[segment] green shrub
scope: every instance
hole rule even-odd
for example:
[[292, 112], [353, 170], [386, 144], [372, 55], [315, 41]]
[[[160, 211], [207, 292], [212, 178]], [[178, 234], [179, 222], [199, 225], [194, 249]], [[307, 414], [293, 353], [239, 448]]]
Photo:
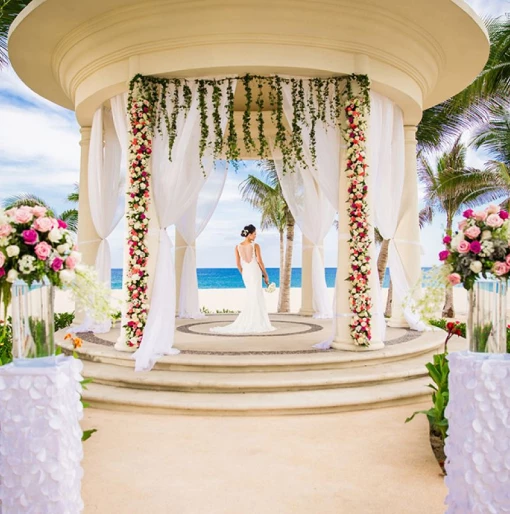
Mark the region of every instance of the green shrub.
[[12, 361], [12, 331], [11, 318], [9, 317], [6, 324], [3, 320], [0, 320], [0, 366], [8, 363]]
[[63, 313], [54, 313], [54, 320], [55, 332], [60, 330], [66, 328], [72, 324], [75, 318], [75, 312], [65, 312]]
[[434, 383], [428, 385], [434, 391], [432, 394], [432, 407], [427, 410], [417, 411], [410, 417], [406, 419], [406, 423], [412, 420], [418, 414], [425, 414], [429, 421], [430, 427], [432, 432], [440, 436], [443, 442], [446, 438], [448, 426], [448, 421], [445, 415], [445, 411], [449, 398], [448, 382], [449, 368], [447, 357], [447, 351], [443, 353], [434, 355], [433, 359], [433, 363], [427, 363], [426, 367]]

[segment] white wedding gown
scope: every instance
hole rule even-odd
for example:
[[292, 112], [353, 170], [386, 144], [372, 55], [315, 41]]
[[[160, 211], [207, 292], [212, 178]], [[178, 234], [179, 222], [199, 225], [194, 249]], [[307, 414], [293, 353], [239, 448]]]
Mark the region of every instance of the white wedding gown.
[[254, 244], [247, 245], [237, 245], [237, 251], [240, 257], [242, 270], [242, 276], [245, 286], [245, 298], [244, 305], [240, 314], [232, 324], [212, 328], [209, 330], [213, 333], [231, 335], [246, 334], [255, 334], [269, 332], [276, 330], [271, 324], [266, 308], [264, 295], [262, 287], [262, 273], [256, 258]]

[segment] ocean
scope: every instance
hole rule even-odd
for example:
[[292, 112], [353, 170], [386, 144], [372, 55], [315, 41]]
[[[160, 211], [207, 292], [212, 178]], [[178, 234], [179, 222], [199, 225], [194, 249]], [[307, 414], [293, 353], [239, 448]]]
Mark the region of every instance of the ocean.
[[[197, 271], [199, 289], [219, 289], [244, 288], [241, 276], [236, 268], [199, 268]], [[122, 289], [122, 269], [112, 269], [112, 289]], [[301, 268], [292, 268], [291, 287], [301, 288]], [[333, 288], [335, 284], [336, 268], [326, 268], [326, 281], [328, 287]], [[278, 288], [279, 285], [279, 268], [267, 268], [270, 282], [274, 282]], [[387, 269], [382, 287], [389, 288], [389, 273]], [[423, 268], [424, 271], [431, 268]]]

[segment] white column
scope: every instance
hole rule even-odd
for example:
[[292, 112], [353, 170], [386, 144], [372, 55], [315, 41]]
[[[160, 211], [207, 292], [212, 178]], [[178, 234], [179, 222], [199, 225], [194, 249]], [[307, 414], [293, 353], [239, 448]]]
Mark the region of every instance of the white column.
[[[81, 127], [80, 132], [81, 136], [80, 143], [81, 150], [80, 161], [80, 165], [78, 217], [78, 249], [82, 255], [82, 263], [95, 268], [96, 258], [99, 246], [101, 241], [97, 233], [92, 220], [91, 211], [92, 207], [89, 202], [88, 173], [89, 154], [91, 131], [91, 127]], [[82, 324], [85, 319], [85, 312], [77, 303], [75, 306], [75, 318], [73, 324], [78, 325]]]
[[180, 295], [180, 291], [182, 276], [182, 272], [185, 253], [187, 244], [185, 240], [178, 230], [176, 228], [175, 235], [175, 261], [176, 283], [176, 313], [178, 313], [180, 307], [179, 303]]
[[338, 240], [337, 271], [335, 288], [336, 300], [336, 307], [334, 323], [336, 324], [335, 335], [335, 339], [331, 345], [335, 348], [345, 350], [356, 350], [350, 334], [350, 326], [351, 312], [349, 304], [349, 284], [346, 279], [349, 273], [349, 248], [348, 244], [349, 230], [347, 209], [348, 191], [348, 181], [344, 169], [344, 163], [342, 159], [340, 162], [339, 191]]
[[313, 243], [302, 234], [302, 268], [301, 291], [301, 307], [299, 311], [299, 315], [304, 316], [310, 316], [314, 315], [313, 302], [312, 265], [313, 247]]
[[[405, 126], [405, 176], [399, 222], [395, 235], [394, 242], [401, 256], [409, 287], [413, 288], [421, 279], [421, 253], [419, 219], [418, 188], [416, 149], [416, 126]], [[394, 288], [392, 307], [392, 316], [388, 322], [390, 327], [410, 327], [403, 316], [402, 299], [396, 298]]]
[[81, 149], [79, 190], [79, 207], [78, 230], [78, 246], [82, 256], [82, 262], [87, 265], [94, 267], [96, 259], [98, 248], [101, 241], [97, 233], [92, 220], [91, 209], [95, 207], [89, 204], [88, 180], [88, 170], [91, 127], [83, 127], [80, 129], [81, 137], [80, 143]]

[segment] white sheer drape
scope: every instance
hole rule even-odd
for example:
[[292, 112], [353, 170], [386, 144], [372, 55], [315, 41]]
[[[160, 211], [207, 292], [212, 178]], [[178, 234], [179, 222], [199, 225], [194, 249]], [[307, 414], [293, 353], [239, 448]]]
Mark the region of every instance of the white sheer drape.
[[[89, 153], [88, 178], [88, 189], [90, 208], [92, 221], [100, 240], [95, 266], [99, 279], [111, 287], [111, 255], [108, 237], [119, 222], [124, 212], [124, 195], [127, 165], [127, 122], [126, 118], [127, 102], [127, 96], [123, 94], [111, 99], [112, 109], [106, 108], [102, 106], [95, 112], [92, 123]], [[73, 331], [92, 331], [98, 333], [104, 333], [109, 331], [111, 327], [111, 321], [95, 322], [87, 312], [84, 321], [80, 326], [73, 327]]]
[[[178, 353], [178, 350], [172, 348], [174, 342], [176, 301], [175, 270], [172, 253], [172, 244], [165, 229], [177, 222], [196, 200], [200, 190], [205, 182], [197, 150], [200, 138], [200, 123], [198, 105], [197, 85], [193, 81], [190, 85], [192, 92], [192, 104], [187, 116], [181, 111], [177, 120], [177, 136], [173, 148], [171, 162], [168, 158], [168, 135], [164, 126], [162, 134], [156, 134], [153, 141], [152, 167], [153, 197], [160, 229], [160, 244], [157, 261], [149, 315], [140, 347], [133, 356], [136, 361], [135, 370], [140, 371], [150, 370], [160, 356]], [[212, 150], [208, 148], [202, 162], [207, 177], [211, 171], [213, 166]], [[226, 123], [225, 100], [220, 107], [222, 129], [224, 130]], [[222, 100], [226, 98], [227, 81], [221, 84], [222, 92]], [[171, 104], [173, 91], [171, 89], [166, 103]], [[212, 113], [212, 105], [209, 105], [208, 112]], [[208, 122], [212, 125], [212, 119]]]
[[[316, 123], [316, 162], [314, 167], [310, 148], [309, 131], [306, 127], [310, 120], [307, 110], [302, 123], [303, 155], [306, 165], [297, 163], [292, 173], [283, 174], [282, 162], [273, 154], [283, 193], [297, 224], [302, 232], [313, 244], [312, 263], [312, 286], [314, 318], [332, 318], [332, 307], [327, 288], [323, 255], [321, 249], [324, 238], [332, 225], [338, 200], [338, 176], [341, 138], [338, 128], [329, 126], [323, 122]], [[293, 121], [292, 84], [282, 83], [284, 112], [290, 126]], [[305, 88], [305, 104], [308, 104], [308, 88]]]
[[[374, 193], [374, 223], [383, 238], [390, 240], [388, 255], [388, 259], [395, 301], [402, 304], [408, 295], [410, 288], [399, 252], [394, 240], [395, 233], [398, 225], [405, 175], [405, 140], [402, 110], [389, 99], [372, 91], [368, 147], [372, 177], [372, 189]], [[411, 307], [403, 305], [403, 313], [410, 327], [415, 330], [424, 330], [425, 326], [418, 316], [412, 312]]]
[[323, 240], [332, 225], [335, 215], [335, 211], [314, 179], [309, 168], [297, 165], [293, 172], [283, 174], [282, 160], [276, 159], [274, 160], [284, 195], [290, 210], [303, 234], [313, 244], [312, 263], [312, 283], [314, 318], [332, 318], [332, 306], [327, 289], [323, 256], [321, 251]]
[[227, 174], [227, 161], [217, 161], [201, 190], [197, 199], [176, 224], [176, 228], [185, 241], [186, 245], [182, 269], [179, 296], [179, 305], [178, 314], [180, 318], [197, 319], [205, 316], [200, 311], [196, 263], [195, 242], [207, 225], [215, 210], [223, 190]]

